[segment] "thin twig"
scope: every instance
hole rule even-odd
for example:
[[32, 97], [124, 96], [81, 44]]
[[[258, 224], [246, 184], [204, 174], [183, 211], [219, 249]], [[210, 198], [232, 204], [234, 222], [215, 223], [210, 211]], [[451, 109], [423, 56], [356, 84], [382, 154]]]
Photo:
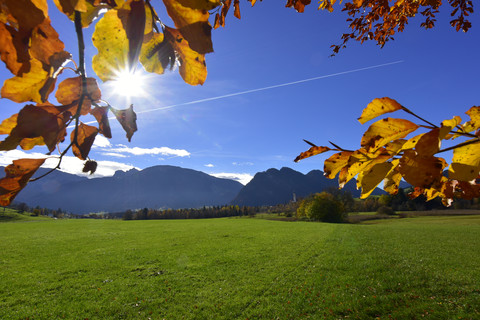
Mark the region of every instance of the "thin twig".
[[334, 143], [330, 141], [329, 142], [329, 143], [340, 151], [347, 152], [353, 152], [355, 151], [351, 150], [344, 149]]
[[443, 149], [437, 152], [437, 153], [441, 153], [453, 150], [457, 148], [458, 148], [472, 144], [479, 143], [480, 143], [480, 138], [476, 138], [478, 139], [467, 141], [466, 141], [457, 145]]
[[438, 126], [424, 119], [408, 109], [408, 108], [402, 106], [402, 110], [421, 120], [422, 121], [423, 121], [431, 126], [435, 128], [438, 128]]

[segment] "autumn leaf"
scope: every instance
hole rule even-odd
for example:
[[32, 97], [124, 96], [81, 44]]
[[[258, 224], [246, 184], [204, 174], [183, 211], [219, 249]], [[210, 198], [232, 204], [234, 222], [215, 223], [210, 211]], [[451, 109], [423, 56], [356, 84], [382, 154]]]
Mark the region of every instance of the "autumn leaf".
[[[305, 11], [304, 10], [305, 6], [310, 4], [311, 2], [311, 0], [288, 0], [286, 6], [287, 7], [294, 7], [296, 11], [301, 13]], [[336, 1], [334, 0], [328, 0], [327, 2], [333, 1], [334, 2]], [[321, 4], [319, 8], [323, 7], [322, 6]], [[327, 1], [321, 1], [324, 3]]]
[[339, 187], [341, 188], [358, 174], [362, 172], [367, 171], [376, 164], [385, 162], [391, 158], [391, 155], [383, 149], [378, 150], [375, 154], [369, 154], [365, 149], [359, 149], [351, 154], [351, 155], [346, 166], [342, 169], [343, 173], [339, 178]]
[[137, 130], [136, 119], [136, 115], [134, 111], [133, 110], [133, 105], [132, 105], [127, 109], [123, 110], [119, 110], [112, 108], [110, 108], [126, 132], [126, 135], [129, 142], [130, 142], [133, 135]]
[[164, 41], [164, 35], [160, 33], [154, 33], [152, 39], [143, 45], [140, 56], [140, 61], [143, 66], [147, 72], [155, 73], [159, 74], [163, 74], [167, 68], [171, 70], [173, 69], [176, 59], [175, 51], [172, 46], [168, 41]]
[[392, 141], [398, 139], [404, 138], [410, 133], [416, 130], [419, 126], [407, 120], [403, 119], [385, 118], [374, 123], [370, 126], [363, 136], [361, 142], [361, 146], [368, 150], [370, 152], [374, 151]]
[[393, 99], [386, 97], [382, 98], [377, 98], [367, 105], [367, 107], [363, 110], [362, 114], [358, 120], [362, 124], [363, 124], [375, 118], [384, 114], [392, 112], [403, 109], [403, 108], [398, 102]]
[[357, 182], [357, 188], [362, 187], [361, 197], [359, 198], [363, 199], [367, 198], [375, 189], [380, 182], [387, 176], [394, 167], [394, 165], [390, 162], [384, 162], [382, 163], [377, 163], [367, 170], [363, 171], [358, 175]]
[[323, 153], [327, 151], [332, 150], [328, 147], [320, 146], [312, 146], [310, 149], [302, 153], [294, 159], [294, 162], [297, 162], [303, 159], [316, 155]]
[[34, 59], [33, 58], [30, 62], [30, 69], [21, 75], [5, 80], [4, 84], [1, 90], [1, 95], [3, 98], [7, 98], [15, 102], [20, 103], [30, 101], [41, 103], [45, 102], [54, 88], [55, 80], [51, 81], [50, 73], [44, 69], [41, 61]]
[[179, 65], [179, 72], [185, 82], [192, 85], [201, 85], [206, 81], [207, 73], [205, 59], [204, 55], [192, 50], [189, 45], [186, 39], [184, 39], [178, 30], [167, 27], [165, 27], [165, 40], [169, 42], [178, 54]]
[[112, 9], [105, 13], [103, 17], [97, 23], [92, 38], [93, 45], [97, 48], [98, 54], [93, 57], [92, 64], [92, 68], [100, 79], [104, 82], [110, 80], [115, 79], [116, 75], [129, 66], [127, 66], [129, 47], [127, 36], [122, 21], [118, 15], [118, 10]]
[[[58, 86], [55, 96], [58, 102], [66, 106], [68, 105], [72, 105], [71, 110], [71, 114], [76, 114], [77, 107], [82, 94], [82, 89], [83, 85], [82, 81], [82, 77], [76, 77], [72, 78], [68, 78], [62, 81]], [[101, 92], [99, 88], [95, 78], [86, 78], [86, 97], [83, 102], [82, 107], [80, 114], [85, 115], [89, 113], [91, 108], [92, 101], [96, 101], [101, 99]]]
[[87, 157], [94, 142], [95, 138], [98, 133], [98, 129], [95, 127], [87, 125], [82, 123], [78, 126], [76, 138], [75, 140], [75, 129], [71, 134], [71, 140], [73, 144], [72, 147], [72, 151], [76, 157], [82, 160], [86, 160]]
[[334, 154], [324, 161], [324, 173], [327, 178], [332, 179], [333, 179], [342, 168], [348, 164], [349, 159], [353, 152], [348, 151], [344, 151], [342, 152], [336, 153]]
[[383, 189], [390, 194], [394, 195], [398, 193], [400, 181], [402, 180], [402, 176], [400, 172], [397, 170], [399, 161], [400, 160], [396, 159], [391, 162], [394, 164], [395, 168], [392, 169], [386, 176], [384, 181], [384, 185]]
[[16, 196], [27, 184], [29, 180], [42, 164], [44, 163], [45, 159], [19, 159], [13, 161], [13, 164], [8, 165], [5, 169], [6, 176], [0, 180], [0, 206], [8, 206], [13, 201]]
[[472, 140], [468, 140], [465, 142], [475, 142], [454, 149], [452, 161], [449, 170], [449, 178], [462, 181], [470, 181], [474, 179], [478, 178], [480, 169], [480, 142], [477, 138]]
[[8, 8], [9, 12], [15, 19], [18, 23], [20, 28], [28, 32], [30, 31], [43, 22], [46, 17], [48, 17], [48, 9], [47, 0], [25, 0], [21, 1], [17, 0], [3, 0], [1, 4], [5, 4]]
[[116, 7], [115, 1], [96, 3], [100, 1], [95, 1], [91, 3], [93, 1], [81, 0], [54, 0], [55, 4], [59, 10], [69, 17], [70, 20], [74, 21], [75, 11], [79, 11], [81, 14], [81, 19], [82, 27], [85, 28], [89, 26], [95, 19], [99, 17], [100, 13], [104, 10], [109, 9]]
[[431, 156], [426, 156], [418, 155], [414, 150], [406, 150], [400, 160], [399, 167], [399, 171], [407, 182], [416, 187], [424, 188], [428, 188], [441, 179], [443, 170], [446, 166], [446, 163], [444, 159]]
[[130, 8], [126, 9], [125, 5], [120, 9], [118, 11], [118, 17], [122, 20], [128, 42], [128, 62], [127, 66], [131, 69], [134, 69], [138, 61], [144, 37], [146, 19], [145, 4], [143, 0], [129, 0]]
[[437, 153], [440, 149], [441, 144], [439, 136], [440, 132], [440, 128], [435, 128], [421, 136], [415, 146], [415, 150], [419, 155], [426, 156], [432, 156]]
[[51, 22], [49, 18], [46, 18], [43, 22], [35, 27], [32, 32], [30, 39], [30, 50], [31, 56], [40, 61], [46, 64], [50, 65], [51, 63], [50, 58], [56, 54], [64, 51], [64, 45], [55, 29], [51, 26]]
[[103, 135], [107, 138], [112, 138], [111, 130], [110, 128], [108, 116], [108, 108], [106, 107], [95, 107], [95, 108], [90, 111], [90, 112], [96, 119], [99, 125], [99, 133]]
[[26, 150], [30, 149], [35, 145], [47, 144], [49, 151], [53, 151], [58, 143], [64, 140], [66, 133], [66, 123], [70, 118], [70, 113], [60, 113], [59, 109], [53, 106], [47, 105], [26, 105], [19, 113], [17, 117], [17, 124], [11, 131], [6, 139], [0, 143], [0, 150], [13, 150], [19, 145]]
[[28, 51], [28, 35], [23, 32], [18, 31], [12, 27], [3, 23], [0, 23], [0, 53], [1, 59], [5, 64], [8, 69], [15, 75], [19, 73], [22, 68], [29, 68], [30, 58]]
[[180, 1], [176, 0], [163, 0], [167, 10], [168, 15], [170, 16], [180, 33], [182, 38], [186, 39], [191, 49], [196, 52], [202, 54], [213, 52], [213, 47], [211, 39], [211, 31], [212, 27], [208, 21], [209, 17], [209, 11], [215, 8], [221, 4], [220, 0], [207, 0], [203, 1], [187, 0]]

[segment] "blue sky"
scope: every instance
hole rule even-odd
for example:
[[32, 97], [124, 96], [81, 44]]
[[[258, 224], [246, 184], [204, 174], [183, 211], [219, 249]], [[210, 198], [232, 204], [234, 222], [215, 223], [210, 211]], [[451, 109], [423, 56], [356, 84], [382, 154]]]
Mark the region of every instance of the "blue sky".
[[[428, 119], [437, 123], [457, 115], [466, 120], [465, 111], [480, 101], [479, 75], [480, 23], [478, 11], [471, 18], [473, 26], [468, 33], [456, 32], [449, 24], [448, 4], [443, 6], [435, 28], [427, 31], [420, 28], [420, 19], [412, 19], [404, 32], [399, 34], [382, 49], [373, 43], [351, 43], [335, 57], [329, 57], [331, 53], [330, 45], [339, 43], [341, 34], [347, 31], [346, 17], [337, 5], [334, 14], [317, 10], [315, 4], [310, 5], [302, 15], [284, 6], [284, 1], [264, 1], [251, 8], [247, 1], [241, 1], [242, 20], [238, 20], [229, 14], [226, 27], [213, 30], [214, 53], [207, 55], [208, 78], [203, 86], [192, 87], [184, 83], [177, 71], [149, 78], [146, 87], [148, 97], [133, 97], [132, 102], [138, 114], [138, 130], [129, 144], [122, 128], [112, 120], [112, 140], [98, 139], [90, 154], [91, 159], [99, 161], [98, 176], [111, 175], [116, 170], [140, 169], [156, 165], [171, 165], [194, 169], [225, 177], [236, 177], [244, 183], [257, 172], [287, 166], [304, 173], [323, 168], [323, 162], [330, 154], [317, 156], [294, 164], [293, 158], [310, 147], [301, 140], [306, 139], [320, 145], [328, 145], [329, 140], [345, 148], [356, 149], [368, 124], [362, 125], [356, 120], [365, 106], [374, 98], [388, 96]], [[73, 23], [58, 13], [56, 7], [50, 2], [50, 14], [68, 50], [76, 56], [77, 49]], [[103, 97], [117, 108], [126, 108], [129, 104], [124, 97], [116, 95], [105, 85], [101, 84]], [[2, 98], [1, 119], [18, 112], [21, 106]], [[67, 157], [61, 169], [77, 173], [82, 167], [81, 163]], [[1, 165], [9, 164], [11, 159], [25, 156], [21, 150], [0, 154]], [[86, 51], [88, 65], [97, 50], [89, 44]], [[0, 81], [11, 77], [6, 68], [1, 68]], [[315, 80], [271, 88], [275, 86], [318, 77], [323, 77]], [[166, 17], [159, 1], [155, 1], [161, 17]], [[32, 150], [35, 154], [47, 152], [45, 147]], [[86, 30], [86, 38], [91, 39], [92, 27]], [[402, 113], [392, 117], [408, 117]]]

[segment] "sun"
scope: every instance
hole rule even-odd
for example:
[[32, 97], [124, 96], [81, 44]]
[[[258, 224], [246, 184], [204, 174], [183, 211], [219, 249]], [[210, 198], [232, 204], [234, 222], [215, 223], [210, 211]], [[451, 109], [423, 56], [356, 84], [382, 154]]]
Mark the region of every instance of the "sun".
[[128, 98], [133, 97], [141, 97], [146, 95], [145, 86], [147, 85], [146, 76], [137, 70], [132, 71], [127, 69], [116, 72], [114, 80], [110, 84], [115, 94], [124, 96]]

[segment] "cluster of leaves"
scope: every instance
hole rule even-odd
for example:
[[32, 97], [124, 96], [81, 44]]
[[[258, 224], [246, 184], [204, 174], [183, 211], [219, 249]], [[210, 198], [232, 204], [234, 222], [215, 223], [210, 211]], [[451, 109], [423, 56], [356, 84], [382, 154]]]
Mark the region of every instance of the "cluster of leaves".
[[[351, 32], [341, 35], [342, 43], [338, 45], [332, 45], [333, 53], [338, 53], [340, 49], [345, 48], [348, 41], [353, 39], [362, 43], [368, 40], [372, 40], [382, 47], [389, 41], [394, 39], [395, 33], [404, 31], [409, 19], [419, 14], [426, 19], [419, 25], [423, 28], [428, 29], [435, 27], [436, 18], [439, 8], [442, 4], [442, 0], [419, 0], [415, 1], [395, 0], [353, 0], [344, 2], [341, 11], [346, 12], [349, 17], [347, 22]], [[451, 13], [452, 19], [449, 24], [458, 31], [466, 32], [471, 28], [471, 23], [467, 18], [473, 11], [473, 0], [447, 0], [451, 7]], [[231, 0], [225, 0], [220, 14], [216, 13], [215, 28], [221, 26], [225, 26], [225, 17], [232, 2]], [[290, 7], [301, 13], [304, 12], [306, 6], [311, 4], [311, 0], [287, 0], [286, 7]], [[318, 9], [326, 10], [333, 12], [335, 3], [341, 3], [344, 1], [330, 0], [318, 0], [319, 5]], [[234, 0], [235, 17], [240, 18], [239, 0]], [[257, 1], [255, 0], [248, 0], [253, 7]]]
[[[19, 146], [26, 151], [38, 145], [45, 145], [48, 149], [47, 157], [58, 148], [59, 156], [58, 169], [64, 155], [70, 150], [80, 159], [85, 160], [84, 172], [95, 172], [97, 164], [87, 157], [97, 134], [111, 138], [108, 112], [112, 112], [125, 130], [129, 141], [136, 130], [136, 115], [132, 106], [123, 110], [114, 109], [108, 102], [102, 100], [102, 95], [95, 78], [87, 77], [85, 72], [83, 28], [88, 28], [101, 13], [106, 12], [95, 25], [92, 41], [99, 53], [93, 57], [92, 67], [98, 77], [103, 81], [113, 80], [123, 69], [133, 72], [140, 61], [146, 71], [161, 74], [178, 64], [180, 74], [186, 82], [192, 85], [203, 84], [206, 78], [205, 54], [213, 51], [208, 11], [220, 5], [220, 0], [192, 1], [162, 0], [176, 28], [166, 26], [161, 22], [149, 0], [54, 0], [56, 7], [74, 22], [78, 41], [79, 59], [74, 68], [65, 67], [72, 59], [72, 55], [64, 49], [64, 45], [49, 19], [47, 0], [1, 0], [0, 5], [0, 57], [14, 77], [5, 81], [1, 90], [1, 97], [20, 103], [30, 102], [18, 112], [0, 123], [0, 134], [8, 135], [0, 144], [0, 150], [13, 150]], [[5, 169], [6, 177], [0, 180], [0, 205], [8, 205], [45, 161], [46, 157], [41, 159], [18, 159]], [[80, 118], [88, 115], [95, 117], [99, 126], [93, 126], [83, 123]], [[56, 86], [57, 79], [63, 72], [73, 72], [75, 76], [66, 78]], [[64, 141], [71, 126], [70, 144], [60, 151], [60, 144]], [[48, 101], [55, 89], [56, 106]]]
[[[358, 121], [363, 124], [379, 116], [392, 112], [402, 110], [423, 121], [426, 125], [414, 123], [405, 119], [385, 118], [371, 124], [363, 136], [358, 150], [346, 150], [333, 144], [334, 148], [323, 146], [317, 146], [307, 141], [313, 147], [297, 156], [296, 161], [328, 151], [339, 151], [324, 161], [324, 171], [326, 176], [331, 179], [339, 174], [339, 186], [342, 187], [349, 181], [357, 175], [357, 187], [362, 189], [362, 198], [366, 198], [380, 182], [384, 180], [384, 190], [395, 195], [399, 189], [399, 183], [403, 179], [416, 188], [410, 195], [412, 199], [422, 194], [429, 200], [440, 196], [444, 205], [449, 206], [455, 198], [471, 199], [480, 197], [480, 186], [477, 182], [480, 170], [480, 107], [472, 107], [466, 113], [471, 119], [463, 123], [459, 116], [444, 121], [438, 126], [427, 121], [418, 116], [394, 100], [386, 97], [374, 99], [364, 110]], [[441, 149], [441, 144], [443, 140], [455, 139], [461, 137], [469, 139], [451, 147]], [[453, 150], [453, 158], [450, 165], [442, 158], [434, 155]], [[421, 127], [429, 131], [417, 135], [409, 139], [403, 139]], [[443, 175], [448, 165], [448, 176]]]

